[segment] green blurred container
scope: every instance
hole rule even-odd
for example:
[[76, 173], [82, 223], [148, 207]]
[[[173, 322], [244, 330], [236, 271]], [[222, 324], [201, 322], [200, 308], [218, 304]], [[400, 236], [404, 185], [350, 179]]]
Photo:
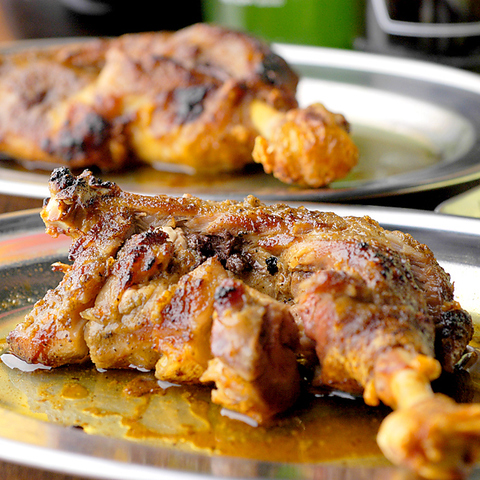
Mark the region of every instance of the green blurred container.
[[203, 17], [205, 21], [252, 33], [268, 41], [349, 49], [353, 47], [354, 39], [363, 34], [365, 7], [365, 0], [202, 0]]

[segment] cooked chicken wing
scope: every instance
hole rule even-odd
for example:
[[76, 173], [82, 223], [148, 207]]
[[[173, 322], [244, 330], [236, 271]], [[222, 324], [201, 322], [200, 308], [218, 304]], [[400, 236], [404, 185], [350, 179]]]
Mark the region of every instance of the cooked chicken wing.
[[[395, 409], [380, 431], [379, 444], [392, 462], [407, 465], [423, 475], [456, 479], [474, 463], [480, 448], [479, 407], [455, 404], [432, 393], [430, 384], [443, 370], [451, 372], [464, 353], [473, 333], [472, 319], [454, 299], [453, 285], [429, 248], [407, 234], [384, 230], [371, 218], [346, 217], [279, 204], [266, 206], [251, 196], [243, 201], [213, 202], [192, 197], [144, 196], [122, 192], [116, 185], [96, 179], [89, 171], [74, 178], [66, 168], [54, 170], [50, 183], [51, 196], [41, 213], [50, 235], [65, 233], [74, 239], [73, 266], [64, 268], [65, 280], [34, 307], [33, 312], [7, 337], [12, 352], [26, 360], [51, 365], [83, 361], [87, 355], [101, 368], [130, 367], [155, 368], [158, 379], [182, 382], [213, 382], [212, 400], [263, 423], [294, 404], [300, 392], [299, 364], [311, 370], [313, 385], [362, 395], [369, 406], [383, 403]], [[68, 300], [71, 288], [91, 263], [98, 274], [83, 293], [82, 302]], [[439, 414], [423, 414], [430, 404], [435, 411], [445, 410], [441, 425]], [[394, 434], [397, 422], [404, 424], [400, 440]], [[66, 346], [63, 338], [77, 338]], [[97, 235], [98, 245], [91, 241]], [[66, 318], [69, 307], [73, 314]]]
[[[68, 165], [71, 169], [97, 165], [103, 171], [114, 170], [142, 161], [163, 168], [165, 164], [186, 172], [221, 172], [239, 170], [251, 162], [255, 139], [260, 132], [275, 144], [275, 163], [290, 167], [273, 166], [265, 147], [255, 160], [283, 181], [317, 187], [345, 175], [357, 162], [358, 152], [347, 132], [349, 127], [341, 115], [334, 116], [323, 109], [316, 116], [299, 109], [295, 96], [298, 77], [282, 58], [273, 53], [268, 46], [248, 35], [204, 24], [197, 24], [174, 33], [152, 33], [134, 34], [0, 57], [0, 152], [41, 165]], [[292, 109], [302, 121], [272, 121]], [[288, 141], [289, 135], [297, 135], [299, 142]]]

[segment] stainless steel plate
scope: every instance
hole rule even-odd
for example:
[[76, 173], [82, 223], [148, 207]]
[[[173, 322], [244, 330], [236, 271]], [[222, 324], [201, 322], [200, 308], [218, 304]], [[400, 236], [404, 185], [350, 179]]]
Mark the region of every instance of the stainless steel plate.
[[[211, 198], [240, 198], [250, 193], [267, 200], [314, 201], [347, 201], [429, 191], [463, 184], [480, 179], [480, 164], [478, 157], [480, 146], [480, 77], [472, 73], [430, 63], [351, 51], [288, 45], [274, 45], [275, 49], [297, 70], [301, 77], [298, 94], [301, 106], [320, 101], [333, 111], [344, 113], [352, 125], [352, 135], [360, 150], [360, 163], [345, 179], [332, 183], [329, 188], [307, 189], [288, 186], [263, 173], [258, 167], [239, 174], [198, 177], [180, 173], [155, 171], [152, 167], [142, 167], [126, 173], [102, 176], [106, 180], [113, 180], [126, 190], [149, 194], [157, 193], [207, 195]], [[48, 196], [47, 185], [49, 172], [29, 170], [9, 160], [0, 160], [0, 192], [10, 194], [41, 198]], [[34, 46], [35, 41], [11, 45], [3, 51]], [[49, 42], [38, 42], [41, 46]]]
[[[310, 480], [319, 479], [394, 480], [399, 478], [399, 471], [384, 461], [373, 462], [368, 460], [307, 463], [268, 462], [230, 457], [189, 453], [176, 448], [157, 447], [133, 441], [88, 434], [79, 429], [60, 425], [49, 419], [24, 415], [10, 408], [8, 398], [0, 403], [0, 459], [70, 474], [100, 479], [131, 480], [222, 478], [292, 478]], [[480, 317], [480, 290], [477, 285], [480, 274], [480, 220], [447, 216], [434, 213], [387, 208], [306, 204], [311, 209], [332, 210], [341, 215], [369, 215], [388, 229], [398, 229], [411, 233], [414, 237], [430, 246], [445, 269], [451, 274], [456, 286], [457, 299], [470, 310], [477, 321]], [[0, 329], [4, 328], [10, 311], [33, 302], [58, 281], [48, 267], [52, 262], [65, 257], [70, 242], [65, 238], [54, 239], [43, 233], [43, 226], [37, 210], [0, 216]], [[480, 480], [480, 470], [476, 470], [470, 478]], [[402, 479], [407, 480], [417, 478], [401, 472]]]

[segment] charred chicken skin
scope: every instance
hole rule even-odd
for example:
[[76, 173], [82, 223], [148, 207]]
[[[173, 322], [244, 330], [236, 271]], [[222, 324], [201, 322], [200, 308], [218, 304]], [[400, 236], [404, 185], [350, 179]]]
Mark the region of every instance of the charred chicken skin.
[[314, 105], [305, 112], [299, 108], [295, 97], [298, 78], [284, 60], [272, 52], [268, 46], [248, 35], [205, 24], [197, 24], [174, 33], [163, 32], [125, 35], [114, 39], [102, 39], [41, 50], [4, 55], [0, 61], [0, 152], [39, 165], [66, 165], [70, 168], [97, 167], [103, 171], [116, 170], [136, 162], [144, 162], [163, 168], [166, 164], [187, 172], [222, 172], [240, 170], [254, 159], [284, 182], [319, 187], [345, 175], [357, 162], [358, 152], [348, 133], [349, 127], [343, 116], [331, 114], [320, 105]]
[[[377, 440], [385, 455], [396, 464], [406, 465], [427, 478], [461, 479], [476, 460], [480, 447], [480, 405], [459, 404], [432, 391], [430, 384], [443, 370], [451, 371], [464, 354], [473, 333], [472, 320], [455, 300], [449, 275], [439, 266], [430, 249], [403, 232], [383, 230], [372, 218], [340, 217], [335, 214], [281, 205], [265, 205], [253, 197], [238, 201], [213, 202], [192, 197], [144, 196], [123, 192], [116, 184], [100, 181], [87, 171], [74, 178], [66, 168], [55, 169], [50, 180], [51, 196], [41, 212], [48, 234], [71, 236], [70, 265], [56, 264], [64, 273], [63, 281], [35, 305], [31, 313], [7, 336], [11, 352], [27, 361], [54, 366], [91, 360], [99, 368], [151, 368], [159, 380], [181, 383], [204, 383], [212, 385], [212, 401], [263, 423], [294, 406], [307, 379], [311, 385], [362, 395], [368, 405], [383, 403], [395, 410], [383, 423]], [[305, 377], [305, 367], [312, 373]]]

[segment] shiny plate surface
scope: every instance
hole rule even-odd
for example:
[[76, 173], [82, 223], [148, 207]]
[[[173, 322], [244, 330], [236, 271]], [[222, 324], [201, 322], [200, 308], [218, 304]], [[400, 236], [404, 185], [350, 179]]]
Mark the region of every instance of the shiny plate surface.
[[[177, 448], [165, 448], [117, 438], [87, 433], [80, 429], [62, 425], [49, 419], [21, 414], [10, 407], [9, 399], [5, 395], [0, 405], [0, 459], [69, 474], [101, 479], [129, 480], [226, 478], [285, 479], [290, 478], [310, 480], [318, 479], [397, 480], [401, 472], [384, 461], [330, 461], [308, 463], [269, 461], [185, 452]], [[377, 207], [337, 206], [326, 204], [306, 204], [310, 208], [334, 211], [341, 215], [368, 215], [380, 222], [387, 229], [397, 229], [411, 233], [414, 237], [430, 246], [455, 283], [457, 298], [472, 314], [477, 324], [480, 317], [480, 290], [477, 285], [480, 274], [480, 220], [460, 217], [451, 217], [436, 213]], [[65, 259], [70, 242], [67, 238], [52, 239], [43, 232], [43, 224], [36, 210], [0, 216], [0, 329], [4, 328], [10, 311], [30, 305], [58, 282], [58, 277], [50, 271], [49, 266], [54, 261]], [[416, 479], [401, 471], [402, 480]], [[480, 479], [480, 469], [474, 472], [471, 479]], [[15, 377], [21, 382], [23, 371]]]
[[[332, 183], [328, 188], [308, 189], [285, 185], [266, 174], [256, 166], [237, 174], [202, 177], [176, 172], [163, 172], [150, 167], [143, 167], [123, 173], [102, 175], [103, 180], [114, 180], [124, 189], [146, 194], [180, 194], [187, 193], [214, 198], [242, 198], [246, 195], [253, 194], [265, 200], [313, 201], [334, 202], [383, 197], [401, 194], [423, 192], [460, 185], [480, 179], [480, 163], [477, 159], [480, 147], [480, 77], [472, 73], [430, 63], [352, 51], [278, 44], [273, 48], [286, 59], [301, 76], [298, 92], [299, 103], [304, 106], [319, 101], [331, 110], [343, 113], [352, 124], [352, 135], [360, 150], [360, 163], [345, 179]], [[8, 159], [0, 161], [0, 192], [37, 198], [48, 197], [47, 185], [50, 169], [42, 171], [29, 169], [31, 165], [21, 165]], [[46, 41], [26, 41], [4, 47], [3, 52], [40, 45], [47, 45]]]

